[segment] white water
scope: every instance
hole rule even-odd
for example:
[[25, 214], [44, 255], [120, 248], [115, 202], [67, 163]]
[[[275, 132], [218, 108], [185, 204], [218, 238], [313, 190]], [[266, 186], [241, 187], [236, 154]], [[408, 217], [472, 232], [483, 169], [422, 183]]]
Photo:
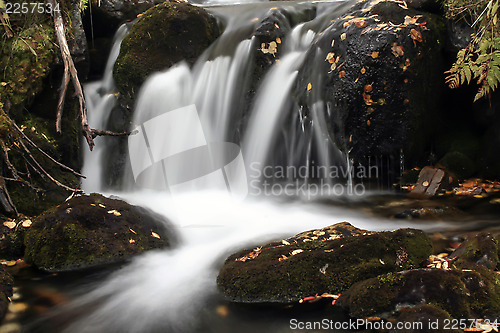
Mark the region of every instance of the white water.
[[[144, 173], [141, 184], [131, 184], [126, 192], [114, 193], [129, 202], [149, 208], [169, 219], [179, 239], [179, 245], [172, 250], [152, 251], [135, 258], [133, 262], [72, 303], [68, 308], [87, 311], [64, 330], [69, 333], [104, 332], [193, 332], [200, 323], [196, 320], [208, 298], [216, 293], [216, 277], [218, 268], [228, 254], [245, 246], [254, 246], [268, 240], [288, 237], [305, 230], [323, 227], [346, 220], [357, 227], [373, 230], [384, 230], [406, 227], [400, 223], [369, 218], [360, 213], [333, 207], [326, 207], [312, 202], [304, 203], [296, 201], [287, 203], [259, 198], [236, 199], [224, 191], [199, 191], [173, 195], [163, 191], [146, 190], [163, 184], [164, 170], [159, 168]], [[151, 145], [160, 144], [166, 151], [172, 151], [193, 140], [193, 133], [202, 133], [196, 142], [220, 142], [235, 137], [237, 125], [233, 118], [242, 102], [242, 89], [246, 89], [249, 59], [255, 46], [251, 40], [239, 41], [233, 56], [224, 55], [201, 61], [191, 70], [183, 63], [165, 72], [153, 75], [143, 86], [134, 116], [134, 124], [143, 124], [173, 110], [195, 104], [201, 121], [201, 131], [196, 120], [189, 120], [186, 129], [159, 130], [153, 133], [147, 133]], [[270, 71], [258, 93], [242, 148], [246, 164], [257, 161], [263, 167], [273, 151], [273, 143], [284, 124], [284, 113], [289, 102], [289, 94], [306, 51], [316, 34], [300, 26], [292, 31], [285, 46], [287, 53]], [[113, 85], [109, 75], [112, 64], [106, 71], [104, 82], [86, 86], [91, 127], [103, 127], [110, 109], [114, 104]], [[306, 144], [310, 151], [313, 141], [322, 143], [319, 149], [322, 163], [330, 163], [332, 159], [341, 164], [345, 158], [337, 150], [332, 157], [328, 139], [324, 137], [321, 125], [324, 121], [324, 106], [319, 102], [312, 109], [313, 134]], [[96, 141], [96, 151], [86, 156], [84, 172], [89, 178], [84, 184], [85, 191], [104, 191], [99, 167], [101, 156], [99, 146], [105, 144]], [[138, 145], [130, 147], [130, 156], [139, 161], [149, 161], [149, 152]], [[192, 164], [172, 172], [196, 172], [200, 165]], [[295, 163], [294, 147], [290, 147], [289, 162]], [[411, 227], [425, 228], [412, 222]]]

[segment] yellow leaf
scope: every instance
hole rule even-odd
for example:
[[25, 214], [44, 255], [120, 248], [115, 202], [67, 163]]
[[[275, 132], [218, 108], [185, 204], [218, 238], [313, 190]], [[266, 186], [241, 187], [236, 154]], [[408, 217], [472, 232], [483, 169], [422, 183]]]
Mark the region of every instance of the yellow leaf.
[[151, 233], [152, 237], [158, 238], [156, 239], [160, 239], [160, 237], [157, 233], [153, 232], [152, 231], [152, 235]]
[[27, 219], [22, 222], [22, 226], [26, 228], [30, 227], [32, 225], [32, 221], [29, 219]]
[[135, 243], [135, 240], [133, 239], [129, 239], [129, 243], [131, 244]]
[[3, 223], [4, 226], [10, 229], [11, 229], [15, 228], [17, 224], [15, 223], [17, 222], [11, 221], [7, 221]]
[[310, 91], [312, 88], [312, 84], [310, 83], [308, 83], [307, 87], [307, 91]]
[[106, 213], [111, 214], [112, 214], [116, 216], [121, 216], [121, 213], [116, 210], [111, 210]]
[[341, 40], [345, 40], [347, 36], [346, 37], [346, 33], [342, 33], [340, 36]]
[[331, 53], [328, 53], [325, 59], [325, 61], [328, 61], [330, 63], [335, 63], [335, 54], [333, 52], [329, 52]]
[[375, 52], [372, 52], [371, 56], [374, 60], [375, 59], [379, 57], [379, 53], [374, 51]]
[[364, 67], [360, 70], [361, 74], [365, 74], [366, 73], [366, 69]]
[[279, 44], [281, 44], [281, 40], [278, 36], [278, 38], [276, 38], [276, 42]]
[[105, 205], [101, 204], [98, 204], [98, 206], [102, 208], [106, 208]]
[[129, 228], [129, 229], [132, 233], [137, 234], [133, 229]]

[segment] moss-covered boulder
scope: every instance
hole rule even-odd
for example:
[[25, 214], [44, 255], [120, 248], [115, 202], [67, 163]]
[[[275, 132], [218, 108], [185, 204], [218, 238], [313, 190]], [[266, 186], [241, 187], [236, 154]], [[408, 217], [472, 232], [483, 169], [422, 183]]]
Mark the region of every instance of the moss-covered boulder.
[[387, 318], [396, 318], [400, 310], [406, 307], [413, 307], [425, 304], [433, 305], [445, 311], [453, 318], [474, 318], [475, 316], [493, 318], [497, 318], [500, 314], [500, 279], [496, 273], [483, 267], [469, 267], [476, 269], [458, 270], [430, 269], [417, 269], [382, 275], [355, 284], [341, 295], [336, 304], [341, 306], [348, 310], [351, 316], [361, 318], [372, 316], [379, 316]]
[[51, 272], [81, 269], [104, 264], [120, 262], [147, 250], [170, 247], [174, 237], [167, 228], [168, 222], [161, 217], [143, 208], [130, 205], [123, 201], [108, 198], [95, 194], [88, 196], [79, 196], [44, 213], [36, 218], [25, 237], [25, 261], [34, 265], [40, 269]]
[[114, 77], [120, 93], [128, 100], [133, 98], [149, 74], [166, 69], [183, 60], [193, 64], [201, 54], [219, 35], [218, 25], [214, 17], [202, 8], [185, 3], [172, 2], [168, 1], [148, 9], [132, 27], [129, 34], [122, 42], [120, 53], [114, 67]]
[[[406, 328], [396, 330], [399, 333], [422, 332], [437, 333], [435, 332], [444, 333], [453, 333], [464, 332], [457, 329], [452, 329], [450, 324], [452, 319], [450, 315], [446, 311], [435, 305], [427, 304], [411, 307], [406, 307], [401, 310], [397, 320], [396, 327], [404, 327]], [[408, 327], [408, 322], [413, 324]], [[412, 323], [420, 323], [418, 324], [414, 324]]]
[[12, 276], [8, 273], [3, 265], [0, 265], [0, 321], [2, 320], [7, 312], [10, 301], [9, 297], [13, 296], [13, 291], [12, 287], [14, 283]]
[[477, 264], [482, 265], [489, 269], [496, 269], [500, 263], [499, 258], [499, 251], [498, 240], [489, 233], [481, 232], [481, 233], [469, 235], [466, 239], [448, 258], [456, 260], [454, 262], [457, 267], [467, 266], [471, 264]]
[[402, 229], [391, 232], [372, 233], [353, 228], [348, 222], [322, 229], [310, 231], [285, 240], [273, 242], [253, 249], [244, 249], [230, 256], [225, 262], [220, 271], [217, 279], [218, 287], [228, 299], [238, 302], [267, 302], [290, 303], [312, 295], [325, 293], [338, 293], [349, 288], [353, 283], [382, 274], [417, 267], [427, 259], [432, 249], [430, 241], [422, 231], [411, 229]]

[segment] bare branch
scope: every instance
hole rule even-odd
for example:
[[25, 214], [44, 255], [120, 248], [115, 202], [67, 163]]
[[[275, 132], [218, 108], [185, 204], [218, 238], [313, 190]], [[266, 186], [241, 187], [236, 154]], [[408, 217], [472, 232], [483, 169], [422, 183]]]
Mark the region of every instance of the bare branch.
[[137, 131], [121, 132], [114, 132], [106, 130], [92, 129], [91, 132], [92, 138], [94, 138], [98, 136], [126, 136], [133, 135], [137, 133]]

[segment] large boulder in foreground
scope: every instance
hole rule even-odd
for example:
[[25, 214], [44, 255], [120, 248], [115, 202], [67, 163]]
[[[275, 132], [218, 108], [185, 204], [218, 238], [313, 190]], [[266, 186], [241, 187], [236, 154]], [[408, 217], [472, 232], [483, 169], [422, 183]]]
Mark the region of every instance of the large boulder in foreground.
[[138, 90], [149, 74], [166, 69], [183, 60], [193, 64], [203, 52], [219, 35], [218, 25], [214, 17], [202, 8], [183, 3], [169, 2], [167, 1], [147, 10], [132, 27], [130, 31], [121, 44], [121, 49], [114, 68], [114, 77], [120, 93], [127, 99], [133, 99]]
[[97, 194], [93, 194], [89, 196], [79, 196], [46, 212], [35, 219], [25, 237], [25, 261], [45, 271], [51, 272], [81, 269], [104, 264], [121, 262], [147, 250], [170, 247], [174, 238], [167, 228], [168, 223], [165, 219], [143, 208], [130, 205], [124, 201], [107, 198]]
[[402, 229], [391, 232], [372, 233], [355, 228], [346, 222], [301, 234], [294, 237], [260, 246], [254, 250], [248, 249], [242, 250], [230, 256], [221, 268], [217, 281], [219, 289], [232, 301], [241, 302], [264, 302], [291, 303], [312, 295], [326, 293], [335, 294], [347, 289], [354, 283], [383, 274], [417, 267], [428, 258], [432, 250], [432, 246], [426, 234], [421, 231], [412, 229]]

